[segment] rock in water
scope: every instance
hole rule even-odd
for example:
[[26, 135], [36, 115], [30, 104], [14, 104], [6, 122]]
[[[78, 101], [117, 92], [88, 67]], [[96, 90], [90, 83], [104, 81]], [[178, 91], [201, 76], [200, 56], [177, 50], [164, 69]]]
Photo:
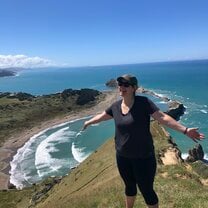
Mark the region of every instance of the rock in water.
[[185, 106], [184, 108], [183, 104], [177, 102], [177, 101], [173, 101], [168, 104], [169, 105], [169, 109], [166, 113], [173, 118], [178, 121], [179, 119], [180, 121], [180, 116], [181, 116], [183, 115], [185, 111]]
[[188, 162], [194, 162], [198, 160], [203, 160], [204, 156], [204, 152], [202, 146], [199, 144], [197, 144], [194, 148], [189, 150], [188, 152], [189, 156], [187, 157], [185, 161]]
[[116, 88], [118, 86], [117, 83], [116, 79], [110, 79], [112, 80], [107, 81], [105, 85], [108, 87], [112, 88]]

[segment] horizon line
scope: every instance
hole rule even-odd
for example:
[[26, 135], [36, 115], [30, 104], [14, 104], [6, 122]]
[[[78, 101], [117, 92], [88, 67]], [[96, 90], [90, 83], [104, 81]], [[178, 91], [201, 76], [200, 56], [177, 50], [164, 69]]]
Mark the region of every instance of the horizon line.
[[32, 67], [19, 67], [13, 66], [4, 67], [0, 67], [0, 70], [13, 69], [17, 69], [15, 70], [22, 69], [20, 70], [29, 69], [33, 69], [50, 68], [79, 68], [92, 67], [96, 67], [111, 66], [128, 65], [145, 64], [163, 63], [169, 63], [180, 62], [184, 62], [201, 61], [208, 61], [208, 58], [204, 58], [202, 59], [181, 59], [175, 60], [157, 61], [144, 62], [126, 63], [111, 64], [95, 65], [87, 65], [73, 66], [67, 65], [69, 66], [57, 65], [48, 66]]

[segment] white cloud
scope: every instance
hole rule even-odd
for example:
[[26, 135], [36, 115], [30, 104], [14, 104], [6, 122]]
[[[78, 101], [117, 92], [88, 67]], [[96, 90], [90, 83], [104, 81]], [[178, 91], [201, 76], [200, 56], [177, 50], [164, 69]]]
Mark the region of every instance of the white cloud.
[[43, 67], [54, 66], [55, 64], [50, 60], [39, 57], [29, 57], [25, 55], [0, 55], [0, 68], [20, 67], [27, 68], [32, 68]]

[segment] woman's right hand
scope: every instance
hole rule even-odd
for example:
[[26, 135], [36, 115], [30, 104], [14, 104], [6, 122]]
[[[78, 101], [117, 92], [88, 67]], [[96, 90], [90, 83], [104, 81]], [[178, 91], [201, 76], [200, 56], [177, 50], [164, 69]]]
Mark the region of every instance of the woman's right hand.
[[84, 122], [84, 124], [82, 130], [84, 130], [91, 124], [99, 123], [99, 122], [111, 119], [113, 118], [109, 115], [108, 115], [105, 111], [95, 116], [89, 120]]
[[89, 125], [88, 121], [85, 121], [81, 131], [84, 131]]

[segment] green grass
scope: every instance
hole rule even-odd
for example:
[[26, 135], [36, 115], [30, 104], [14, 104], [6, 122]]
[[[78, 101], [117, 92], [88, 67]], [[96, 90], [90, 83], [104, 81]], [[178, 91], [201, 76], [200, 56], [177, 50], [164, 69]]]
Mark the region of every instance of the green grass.
[[[88, 208], [118, 208], [124, 208], [124, 187], [116, 168], [114, 146], [113, 140], [110, 140], [102, 146], [97, 152], [93, 154], [83, 163], [68, 176], [62, 180], [61, 184], [53, 189], [46, 200], [36, 206], [42, 208], [48, 207], [53, 208], [57, 207]], [[175, 165], [165, 166], [159, 163], [155, 183], [155, 190], [157, 191], [160, 201], [160, 207], [163, 208], [198, 208], [204, 208], [208, 207], [208, 188], [200, 183], [200, 176], [193, 171], [189, 171], [185, 163]], [[152, 122], [152, 135], [153, 133], [156, 148], [156, 152], [160, 155], [164, 152], [165, 148], [172, 147], [173, 145], [160, 127], [157, 122]], [[146, 207], [141, 194], [138, 193], [138, 196], [136, 200], [135, 207]]]

